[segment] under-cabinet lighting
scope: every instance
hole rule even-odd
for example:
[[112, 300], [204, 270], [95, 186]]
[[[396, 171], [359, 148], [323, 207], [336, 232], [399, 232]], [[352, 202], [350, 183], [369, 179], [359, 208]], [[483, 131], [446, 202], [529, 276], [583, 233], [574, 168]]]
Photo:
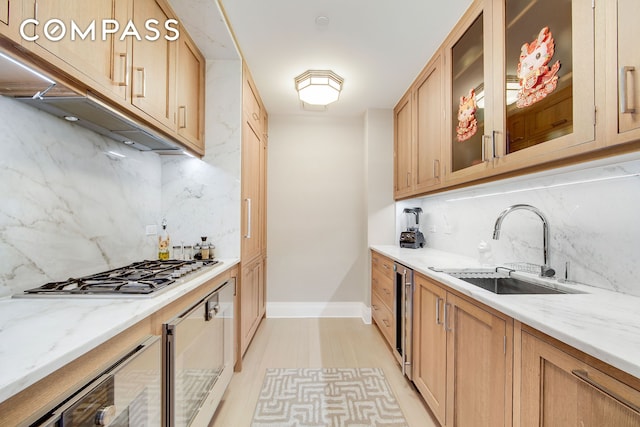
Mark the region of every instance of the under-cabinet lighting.
[[105, 154], [109, 157], [114, 158], [112, 157], [121, 158], [126, 158], [126, 155], [124, 155], [120, 153], [113, 151], [107, 151]]
[[504, 191], [484, 194], [454, 198], [446, 200], [446, 202], [451, 202], [490, 197], [502, 195], [512, 194], [538, 190], [555, 188], [583, 184], [587, 184], [627, 178], [640, 177], [640, 173], [632, 173], [634, 174], [616, 175], [616, 176], [588, 179], [548, 185], [544, 185], [527, 188]]
[[46, 82], [50, 84], [54, 84], [55, 82], [49, 78], [35, 70], [10, 57], [5, 54], [1, 52], [0, 53], [0, 57], [4, 58], [16, 65], [36, 76], [40, 78]]
[[195, 156], [187, 151], [188, 150], [183, 150], [182, 153], [187, 156], [193, 158], [197, 157]]

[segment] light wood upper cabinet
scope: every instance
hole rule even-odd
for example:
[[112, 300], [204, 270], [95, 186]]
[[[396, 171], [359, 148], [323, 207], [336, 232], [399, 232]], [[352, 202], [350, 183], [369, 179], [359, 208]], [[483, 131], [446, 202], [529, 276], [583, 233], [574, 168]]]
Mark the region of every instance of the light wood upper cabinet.
[[637, 23], [640, 16], [640, 2], [633, 0], [606, 1], [606, 32], [607, 36], [606, 53], [606, 63], [607, 110], [608, 114], [607, 141], [609, 145], [623, 143], [640, 139], [640, 51], [637, 46], [637, 41], [640, 36], [640, 28]]
[[396, 199], [405, 198], [420, 194], [435, 188], [440, 184], [441, 168], [441, 153], [444, 112], [442, 108], [443, 100], [442, 63], [441, 56], [437, 56], [426, 66], [414, 84], [394, 109], [394, 152], [395, 172], [394, 195]]
[[434, 59], [427, 65], [417, 80], [414, 90], [415, 138], [413, 154], [414, 186], [413, 193], [421, 193], [436, 187], [440, 184], [441, 168], [441, 151], [444, 113], [443, 104], [442, 58], [437, 54]]
[[[132, 0], [65, 1], [32, 0], [24, 2], [25, 10], [32, 12], [29, 16], [39, 21], [40, 25], [26, 25], [25, 30], [29, 36], [39, 37], [34, 43], [91, 79], [123, 100], [129, 97], [128, 87], [129, 87], [131, 56], [131, 37], [121, 40], [117, 34], [106, 34], [103, 41], [101, 24], [102, 20], [112, 20], [121, 25], [125, 25], [132, 13]], [[52, 19], [62, 19], [65, 26], [66, 35], [57, 41], [51, 40], [45, 33], [46, 23]], [[93, 27], [93, 32], [87, 32], [84, 40], [78, 35], [72, 40], [70, 22], [76, 23], [82, 33]], [[23, 41], [28, 47], [32, 42]], [[62, 35], [62, 28], [56, 34]]]
[[597, 149], [595, 131], [596, 103], [594, 86], [595, 50], [595, 13], [590, 2], [571, 0], [540, 0], [534, 3], [523, 1], [485, 0], [474, 3], [444, 43], [445, 67], [445, 83], [448, 111], [445, 150], [445, 185], [454, 185], [534, 166]]
[[534, 426], [555, 427], [573, 426], [590, 427], [612, 426], [619, 427], [636, 427], [640, 425], [640, 391], [617, 379], [587, 362], [584, 357], [577, 358], [559, 348], [523, 331], [521, 344], [522, 350], [520, 413], [516, 414], [522, 427]]
[[511, 425], [512, 391], [512, 360], [513, 322], [510, 318], [453, 293], [434, 281], [418, 273], [414, 273], [416, 288], [414, 296], [414, 382], [427, 403], [443, 426], [482, 426], [491, 427]]
[[[172, 130], [176, 128], [175, 99], [175, 83], [176, 43], [160, 37], [157, 41], [150, 42], [144, 39], [133, 41], [131, 81], [132, 103], [146, 113]], [[165, 4], [155, 0], [134, 0], [133, 11], [133, 21], [137, 28], [145, 28], [145, 22], [150, 19], [154, 19], [161, 23], [173, 18]]]
[[0, 25], [4, 24], [4, 25], [8, 26], [9, 24], [9, 18], [10, 14], [9, 12], [10, 4], [10, 0], [2, 0], [4, 1], [0, 1]]
[[493, 93], [492, 66], [493, 62], [492, 51], [492, 27], [491, 0], [484, 2], [477, 2], [472, 5], [444, 44], [446, 102], [448, 113], [446, 117], [445, 158], [445, 181], [450, 182], [461, 182], [488, 175], [488, 171], [492, 168], [493, 162], [489, 157], [488, 138], [484, 135], [493, 128], [493, 100], [486, 94]]
[[19, 34], [19, 27], [22, 20], [22, 1], [18, 0], [0, 0], [0, 35], [9, 39], [15, 43], [19, 44], [21, 38]]
[[204, 105], [205, 67], [204, 60], [195, 45], [186, 35], [182, 35], [179, 41], [178, 48], [176, 91], [177, 101], [176, 105], [177, 111], [177, 129], [178, 133], [204, 151]]
[[412, 186], [412, 147], [413, 143], [412, 112], [412, 96], [409, 92], [401, 100], [394, 109], [394, 197], [397, 199], [413, 195]]

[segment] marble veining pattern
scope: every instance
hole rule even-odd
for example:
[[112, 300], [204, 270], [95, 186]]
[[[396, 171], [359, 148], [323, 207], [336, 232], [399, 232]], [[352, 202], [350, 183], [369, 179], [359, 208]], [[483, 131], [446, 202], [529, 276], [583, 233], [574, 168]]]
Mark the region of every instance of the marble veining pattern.
[[550, 232], [549, 253], [550, 263], [560, 277], [564, 276], [565, 262], [570, 262], [569, 279], [575, 281], [619, 292], [640, 296], [640, 244], [640, 225], [637, 212], [640, 204], [640, 160], [624, 158], [612, 165], [586, 167], [582, 170], [555, 173], [549, 176], [529, 177], [525, 180], [508, 181], [401, 202], [397, 204], [397, 234], [404, 227], [402, 209], [407, 206], [419, 206], [423, 207], [422, 224], [428, 247], [479, 258], [478, 245], [482, 240], [490, 245], [489, 259], [498, 264], [523, 261], [542, 264], [542, 223], [535, 214], [521, 210], [510, 213], [503, 221], [500, 240], [492, 240], [494, 223], [502, 210], [516, 203], [530, 204], [540, 209], [549, 220]]
[[[156, 224], [161, 202], [160, 181], [161, 166], [159, 156], [153, 153], [143, 153], [0, 95], [0, 133], [3, 155], [0, 159], [0, 256], [0, 298], [44, 283], [97, 272], [154, 256], [155, 242], [145, 235], [145, 224]], [[108, 154], [110, 150], [127, 156], [123, 158]]]
[[237, 257], [240, 252], [240, 209], [241, 117], [242, 113], [241, 96], [241, 63], [237, 61], [207, 61], [207, 100], [213, 100], [206, 105], [206, 155], [202, 160], [180, 156], [164, 156], [162, 160], [162, 213], [167, 219], [173, 244], [193, 244], [200, 241], [200, 236], [208, 236], [208, 241], [213, 242], [216, 247], [215, 254], [221, 257]]

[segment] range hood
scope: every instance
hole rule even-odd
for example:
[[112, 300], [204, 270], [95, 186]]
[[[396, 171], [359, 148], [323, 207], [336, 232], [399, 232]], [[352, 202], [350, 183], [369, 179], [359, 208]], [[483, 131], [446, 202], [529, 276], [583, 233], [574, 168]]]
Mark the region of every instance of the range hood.
[[142, 151], [151, 151], [161, 154], [184, 154], [184, 149], [169, 137], [155, 130], [124, 114], [90, 93], [82, 94], [68, 88], [21, 61], [17, 61], [0, 51], [0, 94], [10, 96], [19, 101], [49, 113], [64, 120], [71, 120], [76, 124]]

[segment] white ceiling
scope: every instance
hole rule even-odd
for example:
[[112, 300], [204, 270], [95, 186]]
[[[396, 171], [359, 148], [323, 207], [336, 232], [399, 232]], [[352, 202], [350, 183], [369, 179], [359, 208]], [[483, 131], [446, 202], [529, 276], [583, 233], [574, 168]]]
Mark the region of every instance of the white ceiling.
[[[369, 108], [393, 108], [397, 102], [470, 4], [470, 0], [220, 0], [267, 109], [270, 115], [291, 115], [306, 114], [340, 116], [362, 115]], [[208, 59], [224, 59], [232, 56], [230, 40], [224, 40], [226, 34], [214, 29], [216, 8], [214, 0], [171, 0], [177, 12]], [[309, 69], [331, 69], [345, 79], [344, 86], [339, 101], [330, 105], [326, 112], [311, 112], [302, 110], [294, 88], [294, 77]], [[318, 16], [329, 17], [328, 26], [318, 26], [315, 21]]]

